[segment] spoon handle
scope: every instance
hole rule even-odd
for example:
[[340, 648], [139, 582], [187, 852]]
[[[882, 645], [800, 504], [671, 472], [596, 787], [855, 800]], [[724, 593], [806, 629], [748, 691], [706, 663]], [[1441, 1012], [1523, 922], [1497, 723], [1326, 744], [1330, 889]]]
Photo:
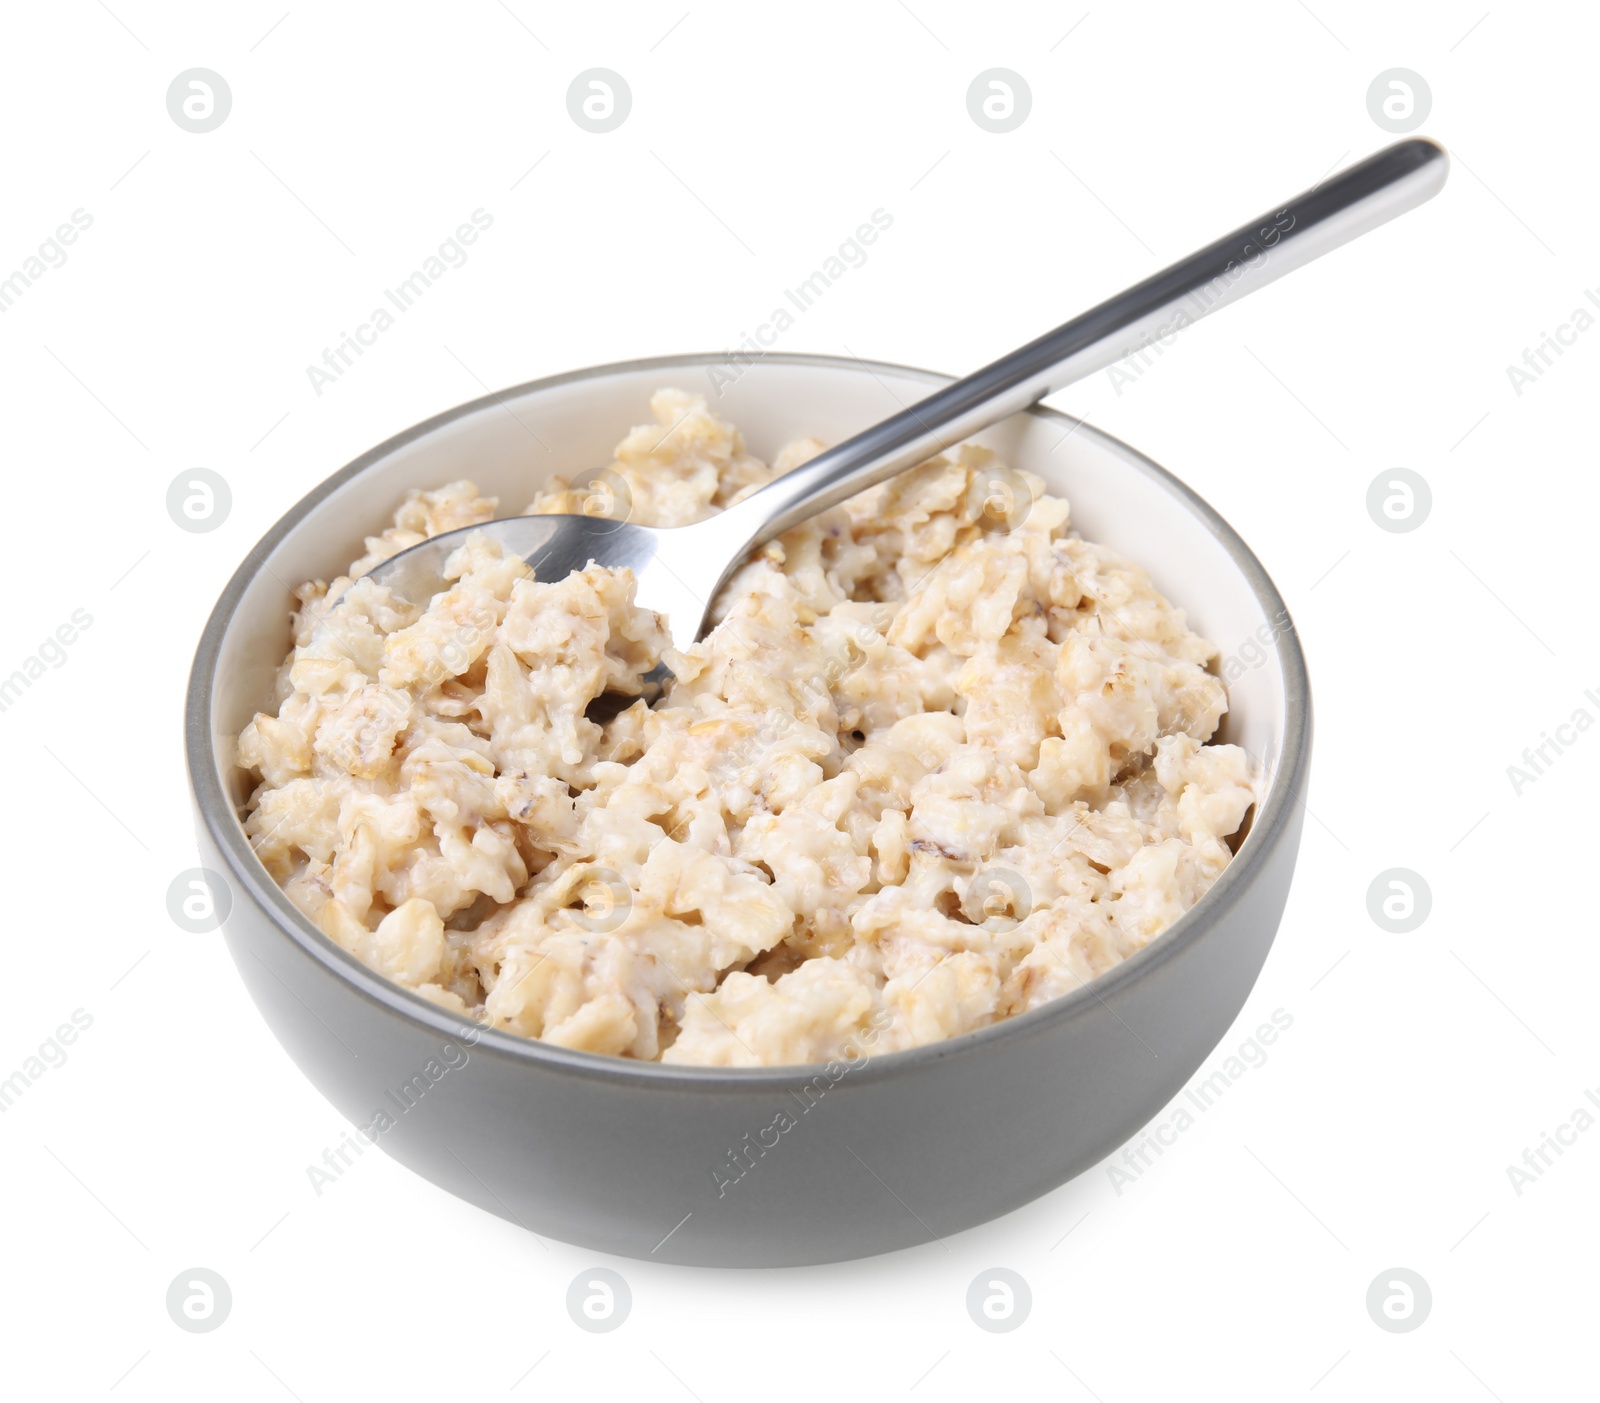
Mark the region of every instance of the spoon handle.
[[988, 425], [1173, 334], [1194, 321], [1428, 200], [1443, 186], [1449, 163], [1444, 149], [1427, 139], [1415, 138], [1393, 144], [1013, 352], [825, 452], [720, 515], [719, 524], [731, 533], [744, 534], [746, 547], [762, 543], [812, 515], [945, 450]]

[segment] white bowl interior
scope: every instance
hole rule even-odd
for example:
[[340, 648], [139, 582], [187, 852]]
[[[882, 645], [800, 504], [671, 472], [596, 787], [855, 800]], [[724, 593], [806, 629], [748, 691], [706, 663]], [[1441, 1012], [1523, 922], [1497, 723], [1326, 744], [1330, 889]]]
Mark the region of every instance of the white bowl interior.
[[[361, 554], [363, 538], [384, 528], [406, 490], [466, 477], [500, 500], [502, 515], [521, 511], [547, 476], [608, 463], [616, 443], [631, 426], [649, 421], [648, 398], [658, 387], [671, 386], [705, 395], [713, 409], [740, 428], [752, 453], [769, 461], [786, 442], [809, 435], [834, 443], [924, 397], [942, 378], [927, 373], [854, 362], [767, 359], [746, 367], [735, 382], [715, 387], [704, 363], [634, 366], [514, 391], [398, 446], [328, 495], [286, 533], [244, 591], [221, 645], [211, 716], [222, 787], [242, 806], [248, 786], [232, 762], [235, 739], [256, 711], [270, 703], [274, 673], [289, 648], [290, 586], [311, 578], [330, 579]], [[1286, 727], [1285, 680], [1273, 640], [1279, 632], [1247, 569], [1271, 592], [1258, 567], [1235, 558], [1231, 545], [1196, 504], [1136, 453], [1090, 428], [1047, 414], [1018, 414], [977, 437], [1011, 463], [1038, 474], [1071, 503], [1073, 525], [1087, 538], [1112, 546], [1146, 568], [1166, 598], [1187, 610], [1191, 625], [1220, 646], [1227, 667], [1230, 707], [1220, 738], [1243, 745], [1273, 774]]]

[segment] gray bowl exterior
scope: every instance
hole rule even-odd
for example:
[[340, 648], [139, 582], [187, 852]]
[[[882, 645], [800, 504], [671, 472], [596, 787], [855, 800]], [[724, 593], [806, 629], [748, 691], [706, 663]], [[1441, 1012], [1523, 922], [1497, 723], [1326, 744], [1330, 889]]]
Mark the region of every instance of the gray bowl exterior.
[[[825, 1066], [739, 1070], [661, 1067], [567, 1051], [467, 1023], [374, 974], [300, 918], [252, 854], [218, 773], [211, 712], [219, 645], [239, 592], [276, 536], [319, 497], [314, 492], [269, 533], [224, 593], [202, 639], [190, 685], [186, 742], [202, 859], [234, 888], [225, 936], [251, 997], [290, 1056], [334, 1106], [394, 1158], [456, 1195], [541, 1235], [620, 1255], [693, 1265], [777, 1267], [856, 1258], [938, 1240], [1017, 1208], [1092, 1166], [1150, 1120], [1178, 1092], [1231, 1025], [1253, 987], [1282, 917], [1300, 840], [1311, 733], [1310, 694], [1292, 628], [1275, 639], [1288, 716], [1268, 795], [1239, 854], [1204, 899], [1157, 941], [1089, 986], [1019, 1018], [936, 1045]], [[1284, 606], [1258, 563], [1206, 506], [1172, 481], [1226, 538], [1270, 618]], [[708, 357], [650, 363], [664, 373]]]

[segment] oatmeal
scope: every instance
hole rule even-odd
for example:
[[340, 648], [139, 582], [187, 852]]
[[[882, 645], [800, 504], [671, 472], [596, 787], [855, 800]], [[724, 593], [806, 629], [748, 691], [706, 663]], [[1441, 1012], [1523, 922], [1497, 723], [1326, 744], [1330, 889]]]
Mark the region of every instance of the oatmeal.
[[[669, 1063], [744, 1066], [823, 1062], [865, 1042], [878, 1051], [908, 1048], [987, 1026], [1078, 989], [1158, 937], [1217, 880], [1260, 782], [1240, 748], [1209, 744], [1227, 704], [1210, 645], [1132, 562], [1071, 532], [1068, 505], [1023, 471], [1032, 508], [1008, 531], [984, 515], [985, 483], [1004, 470], [987, 450], [967, 445], [822, 513], [757, 551], [723, 589], [706, 639], [678, 652], [653, 614], [635, 607], [632, 573], [595, 567], [545, 582], [480, 534], [451, 555], [444, 590], [418, 608], [363, 577], [380, 561], [432, 535], [492, 520], [498, 505], [466, 480], [411, 494], [344, 577], [302, 585], [272, 714], [258, 714], [239, 738], [238, 763], [256, 777], [245, 828], [265, 868], [322, 932], [378, 972], [464, 1017], [565, 1047]], [[650, 403], [655, 423], [630, 432], [610, 466], [643, 524], [683, 525], [712, 514], [822, 450], [815, 440], [789, 446], [769, 468], [698, 398], [664, 389]], [[578, 495], [556, 480], [526, 510], [579, 511]], [[663, 660], [673, 675], [659, 696], [645, 678]]]

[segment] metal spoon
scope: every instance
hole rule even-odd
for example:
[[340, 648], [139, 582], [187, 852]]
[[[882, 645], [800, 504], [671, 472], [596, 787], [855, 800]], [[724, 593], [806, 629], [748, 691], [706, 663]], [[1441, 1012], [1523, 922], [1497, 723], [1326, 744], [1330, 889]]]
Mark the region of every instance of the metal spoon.
[[378, 564], [369, 577], [419, 605], [446, 586], [441, 574], [447, 558], [473, 531], [487, 532], [526, 560], [541, 580], [554, 581], [590, 564], [631, 568], [637, 579], [636, 603], [664, 615], [676, 647], [697, 641], [719, 586], [754, 548], [836, 503], [957, 445], [970, 435], [1113, 363], [1428, 200], [1444, 185], [1449, 158], [1439, 145], [1418, 137], [1394, 144], [988, 366], [828, 450], [715, 516], [693, 525], [662, 529], [585, 515], [523, 515], [441, 534]]

